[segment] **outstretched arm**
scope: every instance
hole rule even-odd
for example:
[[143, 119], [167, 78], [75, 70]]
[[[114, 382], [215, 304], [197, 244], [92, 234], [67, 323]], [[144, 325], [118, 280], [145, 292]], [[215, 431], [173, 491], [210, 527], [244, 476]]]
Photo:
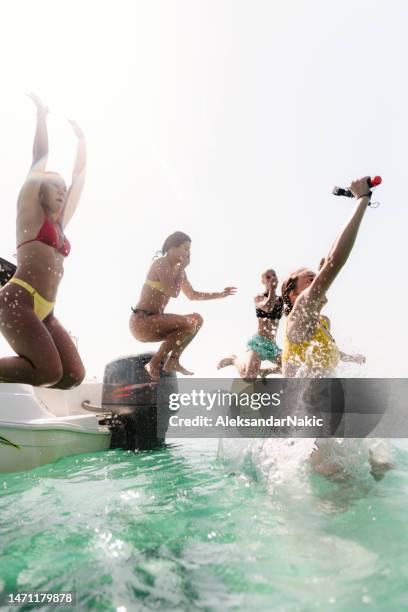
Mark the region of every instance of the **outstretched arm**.
[[364, 364], [366, 362], [366, 358], [364, 355], [360, 354], [353, 354], [355, 355], [345, 353], [340, 351], [340, 360], [345, 362], [349, 362], [356, 363], [360, 365]]
[[[365, 356], [361, 354], [349, 354], [339, 351], [339, 356], [341, 361], [345, 362], [349, 362], [356, 363], [360, 365], [365, 364], [366, 360]], [[331, 326], [330, 319], [326, 316], [320, 314], [320, 318], [323, 324], [330, 333]], [[324, 262], [324, 258], [322, 261]]]
[[355, 196], [358, 200], [354, 210], [349, 220], [340, 233], [329, 252], [322, 267], [309, 288], [305, 291], [305, 298], [312, 300], [318, 300], [324, 295], [331, 285], [346, 262], [352, 250], [360, 227], [361, 222], [367, 209], [369, 198], [368, 193], [370, 189], [367, 181], [369, 177], [365, 177], [361, 179], [353, 181], [349, 189]]
[[194, 290], [190, 283], [185, 274], [182, 281], [181, 288], [188, 299], [193, 300], [207, 300], [223, 298], [236, 293], [236, 287], [227, 287], [221, 292], [199, 292]]
[[75, 161], [72, 178], [72, 183], [68, 191], [67, 203], [65, 208], [63, 224], [65, 227], [71, 219], [78, 205], [85, 181], [86, 167], [86, 161], [87, 157], [86, 152], [86, 141], [83, 133], [76, 121], [70, 119], [70, 123], [78, 139], [76, 159]]
[[36, 129], [33, 146], [33, 158], [30, 172], [45, 170], [48, 157], [48, 135], [46, 121], [46, 117], [49, 111], [48, 107], [43, 104], [38, 96], [34, 94], [30, 94], [30, 97], [33, 101], [37, 109], [37, 120]]

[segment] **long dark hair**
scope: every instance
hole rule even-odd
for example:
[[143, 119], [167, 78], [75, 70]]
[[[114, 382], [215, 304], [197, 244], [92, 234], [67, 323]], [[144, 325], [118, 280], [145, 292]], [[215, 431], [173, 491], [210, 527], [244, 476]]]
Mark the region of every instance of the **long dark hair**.
[[178, 247], [185, 242], [191, 242], [191, 238], [185, 233], [180, 231], [177, 231], [167, 237], [162, 246], [161, 251], [163, 255], [167, 254], [170, 248], [174, 247]]

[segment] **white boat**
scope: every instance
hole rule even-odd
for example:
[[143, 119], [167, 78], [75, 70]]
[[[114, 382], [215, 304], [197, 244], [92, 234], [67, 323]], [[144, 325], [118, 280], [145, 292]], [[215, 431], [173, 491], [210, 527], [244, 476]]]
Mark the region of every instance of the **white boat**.
[[168, 400], [169, 394], [177, 389], [177, 375], [162, 372], [160, 381], [152, 382], [143, 366], [151, 359], [152, 353], [119, 357], [106, 365], [103, 384], [95, 381], [86, 381], [74, 389], [64, 391], [21, 384], [0, 383], [0, 473], [28, 470], [54, 461], [62, 457], [114, 448], [129, 450], [159, 448], [164, 442], [169, 419]]
[[14, 472], [31, 469], [66, 456], [109, 449], [111, 440], [111, 432], [108, 427], [100, 425], [96, 414], [91, 413], [82, 407], [83, 402], [101, 407], [102, 384], [88, 380], [73, 390], [65, 391], [34, 387], [23, 384], [0, 384], [0, 472]]

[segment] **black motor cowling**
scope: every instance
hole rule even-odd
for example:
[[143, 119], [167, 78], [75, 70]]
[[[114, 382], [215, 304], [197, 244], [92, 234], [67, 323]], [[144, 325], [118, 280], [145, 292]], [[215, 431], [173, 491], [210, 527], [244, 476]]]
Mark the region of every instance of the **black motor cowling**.
[[14, 275], [16, 270], [16, 266], [12, 263], [0, 257], [0, 287], [5, 285], [13, 276]]
[[159, 447], [164, 444], [170, 416], [169, 403], [169, 397], [171, 393], [177, 393], [178, 389], [177, 377], [175, 373], [166, 373], [161, 368], [159, 380], [153, 381], [146, 371], [144, 366], [152, 359], [153, 353], [128, 356], [117, 359], [107, 364], [105, 368], [102, 397], [102, 406], [105, 411], [109, 411], [113, 416], [106, 422], [112, 431], [111, 448], [120, 448], [124, 450], [145, 450]]

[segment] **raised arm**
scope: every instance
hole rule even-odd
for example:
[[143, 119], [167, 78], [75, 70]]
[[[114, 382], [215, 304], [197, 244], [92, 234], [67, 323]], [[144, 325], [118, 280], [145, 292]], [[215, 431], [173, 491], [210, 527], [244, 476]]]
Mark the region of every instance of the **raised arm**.
[[87, 156], [86, 151], [86, 143], [84, 135], [76, 121], [69, 120], [70, 123], [78, 140], [77, 145], [77, 151], [72, 178], [72, 183], [68, 191], [67, 202], [64, 214], [63, 226], [66, 227], [73, 215], [78, 205], [85, 181]]
[[276, 296], [275, 285], [272, 283], [270, 283], [268, 289], [268, 293], [266, 297], [263, 295], [257, 295], [254, 300], [256, 307], [267, 312], [271, 312], [275, 305], [276, 300]]
[[223, 291], [219, 292], [201, 292], [194, 290], [189, 281], [185, 273], [184, 274], [181, 285], [181, 289], [188, 299], [193, 300], [209, 300], [223, 298], [236, 293], [236, 287], [226, 287]]
[[38, 96], [32, 93], [28, 96], [33, 100], [37, 110], [37, 119], [36, 128], [33, 146], [33, 158], [30, 170], [30, 173], [37, 171], [43, 171], [46, 167], [48, 156], [48, 135], [46, 121], [46, 117], [49, 111], [48, 107], [43, 104]]
[[328, 254], [325, 261], [310, 287], [305, 292], [305, 299], [312, 300], [319, 300], [327, 291], [348, 259], [353, 247], [363, 218], [368, 206], [370, 197], [368, 193], [370, 190], [367, 181], [369, 177], [365, 177], [355, 181], [354, 180], [349, 188], [358, 200], [354, 210], [349, 220], [338, 236]]

